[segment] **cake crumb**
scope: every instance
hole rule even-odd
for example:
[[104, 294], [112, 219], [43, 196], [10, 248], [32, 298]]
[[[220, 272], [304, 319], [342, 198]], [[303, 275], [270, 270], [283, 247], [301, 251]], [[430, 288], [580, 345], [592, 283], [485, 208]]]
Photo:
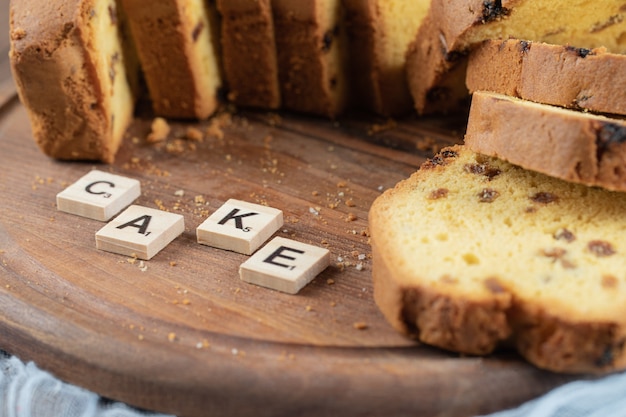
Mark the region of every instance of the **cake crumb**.
[[27, 35], [27, 33], [25, 29], [21, 28], [15, 28], [11, 33], [11, 40], [20, 40], [26, 37]]
[[188, 127], [185, 134], [185, 138], [192, 141], [196, 141], [199, 142], [203, 140], [204, 138], [203, 134], [200, 130], [195, 127]]
[[164, 141], [170, 133], [171, 129], [168, 123], [165, 119], [160, 117], [156, 117], [153, 121], [151, 125], [151, 131], [146, 138], [148, 143], [154, 143]]
[[368, 327], [367, 323], [363, 322], [355, 322], [353, 325], [354, 328], [358, 330], [366, 330]]
[[174, 332], [170, 332], [167, 337], [168, 337], [168, 341], [173, 342], [177, 339], [177, 337], [175, 333]]

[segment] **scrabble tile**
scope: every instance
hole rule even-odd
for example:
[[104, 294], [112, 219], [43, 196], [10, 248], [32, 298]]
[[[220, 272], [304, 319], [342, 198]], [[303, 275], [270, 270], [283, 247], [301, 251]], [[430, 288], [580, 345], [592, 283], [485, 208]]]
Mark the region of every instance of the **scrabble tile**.
[[155, 209], [132, 205], [96, 233], [96, 245], [98, 249], [129, 256], [135, 256], [140, 259], [149, 260], [184, 231], [184, 220], [183, 216]]
[[253, 253], [283, 225], [283, 215], [281, 210], [261, 205], [230, 199], [203, 222], [196, 230], [198, 243], [249, 255]]
[[295, 294], [312, 280], [330, 264], [330, 254], [328, 250], [323, 248], [280, 237], [276, 237], [240, 265], [239, 271], [240, 277], [243, 281], [291, 294]]
[[88, 218], [101, 221], [107, 221], [133, 202], [141, 194], [140, 181], [96, 170], [93, 170], [87, 174], [61, 192], [56, 197], [58, 210]]

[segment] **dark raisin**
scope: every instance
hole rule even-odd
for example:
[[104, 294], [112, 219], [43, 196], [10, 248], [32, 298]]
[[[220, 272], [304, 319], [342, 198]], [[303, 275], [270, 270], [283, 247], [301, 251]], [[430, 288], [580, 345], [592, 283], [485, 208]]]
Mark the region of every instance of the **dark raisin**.
[[502, 173], [501, 170], [497, 168], [492, 167], [487, 164], [467, 164], [464, 166], [464, 170], [469, 173], [486, 176], [490, 180]]
[[111, 4], [108, 8], [109, 15], [111, 23], [111, 25], [116, 26], [118, 22], [117, 17], [117, 13], [115, 7], [112, 5]]
[[483, 1], [483, 6], [482, 15], [480, 21], [482, 23], [487, 23], [493, 21], [498, 20], [510, 14], [510, 10], [502, 6], [502, 0], [490, 1]]
[[478, 193], [479, 201], [482, 202], [490, 203], [494, 201], [494, 200], [500, 196], [499, 192], [493, 189], [489, 188], [485, 188]]
[[443, 149], [440, 154], [445, 158], [454, 158], [458, 157], [458, 153], [452, 150], [448, 149]]
[[596, 151], [598, 160], [601, 160], [603, 155], [613, 143], [621, 143], [626, 142], [626, 126], [608, 122], [600, 122], [599, 129], [596, 130]]
[[521, 40], [518, 45], [519, 47], [520, 53], [525, 54], [529, 52], [531, 47], [531, 42], [523, 40]]
[[601, 368], [612, 365], [614, 360], [613, 350], [612, 346], [607, 346], [600, 357], [596, 360], [595, 365], [600, 368]]
[[433, 190], [429, 195], [428, 199], [433, 200], [434, 200], [447, 197], [449, 190], [444, 188], [438, 188], [440, 189]]
[[576, 236], [569, 230], [565, 228], [563, 228], [556, 231], [553, 236], [555, 240], [563, 240], [569, 243], [569, 242], [573, 242], [576, 238]]
[[558, 200], [558, 196], [554, 194], [547, 192], [539, 192], [530, 197], [530, 198], [533, 202], [541, 204], [547, 204], [551, 203], [559, 201]]
[[196, 42], [201, 34], [204, 27], [204, 23], [201, 21], [199, 21], [196, 25], [192, 31], [192, 38], [193, 42]]
[[578, 57], [583, 58], [585, 58], [590, 55], [594, 55], [594, 53], [591, 49], [583, 48], [579, 48], [570, 46], [566, 46], [566, 50], [575, 53]]
[[330, 49], [332, 45], [333, 39], [333, 30], [329, 30], [324, 33], [322, 40], [322, 51], [327, 53]]
[[605, 257], [610, 256], [616, 253], [616, 252], [612, 245], [608, 242], [600, 240], [594, 240], [589, 242], [587, 246], [589, 251], [595, 255], [599, 257]]
[[431, 103], [435, 103], [441, 101], [446, 101], [451, 97], [451, 92], [449, 88], [441, 86], [437, 86], [432, 88], [427, 91], [426, 97], [427, 101]]

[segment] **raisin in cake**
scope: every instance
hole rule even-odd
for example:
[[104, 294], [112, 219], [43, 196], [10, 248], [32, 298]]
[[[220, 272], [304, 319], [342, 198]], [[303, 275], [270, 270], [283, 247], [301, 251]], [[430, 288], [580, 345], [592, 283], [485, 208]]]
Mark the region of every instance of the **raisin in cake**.
[[249, 107], [256, 107], [268, 109], [276, 109], [280, 107], [280, 90], [278, 80], [278, 70], [273, 18], [270, 0], [217, 0], [217, 6], [221, 16], [221, 47], [225, 81], [227, 82], [229, 100], [238, 105]]
[[222, 79], [217, 48], [218, 44], [215, 33], [217, 24], [216, 10], [203, 0], [163, 0], [149, 3], [144, 0], [121, 0], [130, 22], [130, 29], [136, 44], [138, 53], [155, 114], [162, 117], [192, 119], [204, 119], [214, 113], [218, 105], [218, 92]]
[[444, 150], [413, 175], [378, 197], [372, 205], [369, 216], [373, 261], [374, 298], [384, 315], [393, 326], [425, 343], [453, 351], [479, 355], [488, 354], [503, 345], [514, 346], [529, 361], [539, 367], [560, 372], [603, 372], [626, 368], [626, 220], [626, 194], [567, 182], [515, 166], [498, 159], [477, 154], [460, 145]]
[[343, 10], [340, 0], [314, 0], [308, 1], [286, 0], [272, 0], [272, 9], [273, 13], [282, 104], [284, 109], [313, 114], [334, 117], [342, 113], [346, 106], [348, 97], [347, 74], [347, 58], [346, 35], [342, 20]]
[[466, 106], [467, 91], [464, 85], [468, 51], [486, 39], [506, 39], [510, 37], [585, 48], [605, 47], [609, 51], [615, 53], [626, 53], [626, 0], [606, 0], [601, 5], [580, 0], [575, 1], [511, 0], [494, 1], [472, 0], [432, 0], [429, 12], [407, 54], [407, 75], [416, 110], [421, 114], [450, 111]]
[[126, 40], [122, 39], [126, 32], [115, 0], [83, 0], [57, 1], [12, 0], [10, 4], [10, 34], [11, 40], [10, 61], [19, 96], [29, 115], [34, 138], [44, 153], [57, 159], [113, 161], [125, 132], [133, 117], [137, 69]]
[[349, 40], [350, 56], [350, 76], [352, 84], [352, 100], [357, 106], [384, 116], [407, 115], [413, 108], [405, 73], [406, 51], [409, 44], [415, 37], [430, 4], [430, 0], [374, 0], [344, 0]]
[[478, 90], [491, 91], [541, 103], [568, 107], [602, 113], [611, 113], [626, 115], [626, 94], [616, 94], [617, 91], [626, 91], [626, 55], [610, 53], [604, 48], [589, 49], [512, 39], [502, 40], [486, 40], [469, 54], [466, 76], [466, 85], [471, 93]]
[[473, 95], [465, 138], [466, 146], [476, 152], [499, 157], [517, 165], [568, 181], [615, 190], [626, 191], [626, 121], [529, 101], [496, 93], [476, 91]]

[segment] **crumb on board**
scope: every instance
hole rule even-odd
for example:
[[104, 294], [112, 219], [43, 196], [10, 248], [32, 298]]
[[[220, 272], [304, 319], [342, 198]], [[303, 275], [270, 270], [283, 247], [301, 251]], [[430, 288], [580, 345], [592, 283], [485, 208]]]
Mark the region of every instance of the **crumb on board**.
[[368, 327], [367, 323], [361, 321], [359, 322], [355, 322], [353, 325], [354, 328], [358, 330], [366, 330]]
[[171, 130], [171, 127], [165, 119], [161, 117], [156, 117], [152, 122], [151, 127], [151, 131], [148, 135], [146, 139], [148, 143], [154, 143], [164, 141], [168, 136]]

